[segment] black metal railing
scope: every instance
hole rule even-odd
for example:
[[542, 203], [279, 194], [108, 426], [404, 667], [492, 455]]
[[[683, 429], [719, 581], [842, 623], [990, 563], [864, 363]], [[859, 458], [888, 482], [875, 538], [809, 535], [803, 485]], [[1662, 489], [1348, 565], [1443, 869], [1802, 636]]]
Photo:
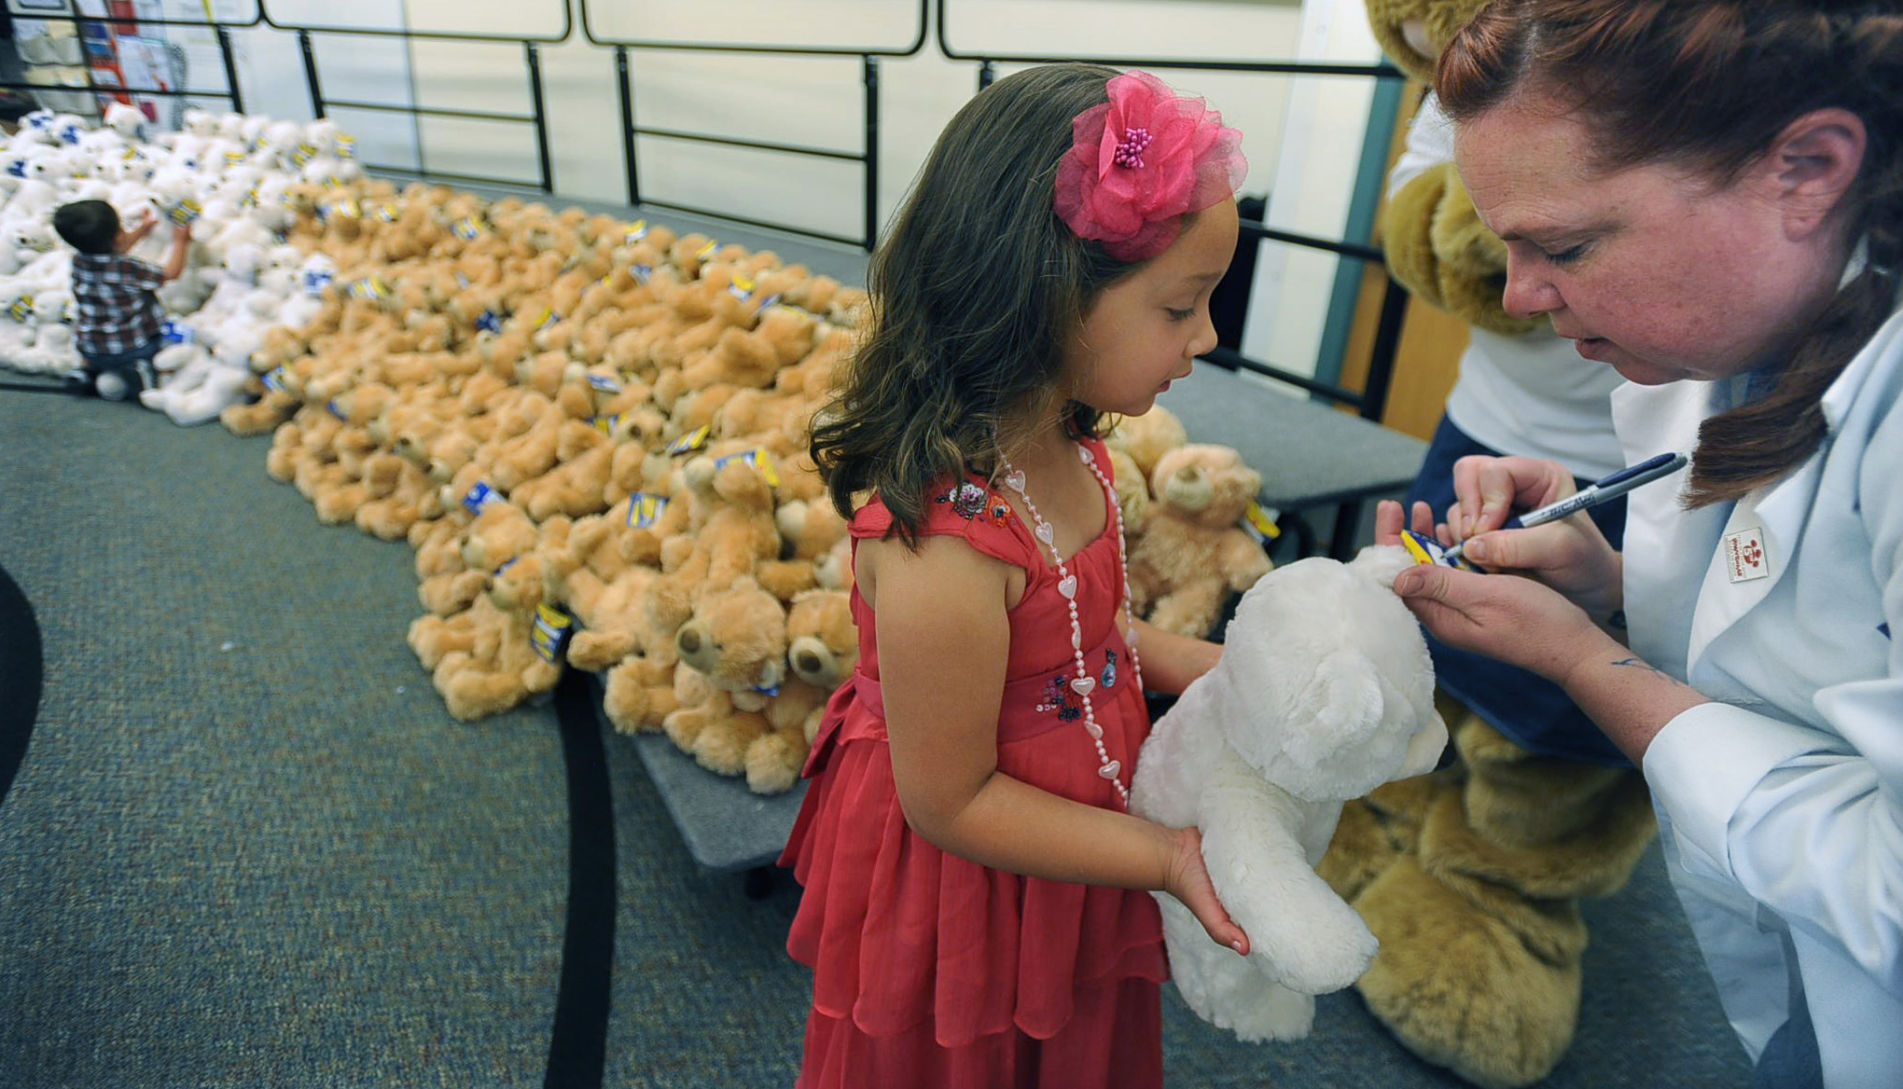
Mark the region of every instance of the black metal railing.
[[[573, 13], [568, 0], [559, 0], [562, 20], [559, 34], [512, 33], [508, 34], [447, 29], [377, 28], [321, 24], [299, 24], [273, 18], [264, 0], [257, 0], [263, 25], [297, 34], [313, 114], [321, 119], [337, 109], [525, 125], [531, 127], [538, 167], [537, 189], [552, 193], [554, 184], [540, 47], [567, 41], [573, 34]], [[428, 41], [519, 45], [522, 49], [530, 110], [525, 114], [326, 97], [313, 35]], [[412, 174], [427, 178], [483, 184], [521, 185], [521, 179], [431, 169], [421, 139], [417, 142], [417, 167], [364, 162], [365, 169], [391, 173]]]
[[[1298, 76], [1371, 78], [1398, 85], [1406, 76], [1387, 62], [1372, 64], [1320, 63], [1285, 60], [1082, 56], [1048, 52], [960, 48], [951, 41], [947, 15], [953, 0], [941, 0], [936, 13], [935, 30], [939, 47], [948, 58], [976, 63], [980, 90], [994, 80], [998, 63], [1036, 64], [1072, 61], [1103, 64], [1123, 68], [1197, 70]], [[1251, 357], [1231, 347], [1219, 347], [1203, 358], [1232, 370], [1244, 370], [1293, 385], [1314, 396], [1352, 408], [1365, 419], [1378, 421], [1384, 413], [1408, 297], [1406, 291], [1384, 271], [1384, 285], [1366, 377], [1359, 391]], [[1383, 252], [1368, 240], [1326, 238], [1288, 231], [1246, 218], [1240, 222], [1240, 246], [1260, 239], [1338, 254], [1361, 267], [1370, 261], [1384, 265]], [[1373, 200], [1364, 200], [1358, 218], [1364, 231], [1372, 233]], [[1336, 292], [1358, 290], [1360, 275], [1337, 279]]]
[[[615, 38], [599, 33], [591, 21], [589, 0], [579, 0], [581, 33], [592, 44], [614, 48], [629, 203], [638, 205], [669, 208], [856, 246], [869, 251], [876, 245], [879, 222], [879, 59], [916, 55], [928, 39], [927, 0], [918, 0], [915, 36], [908, 45], [761, 44], [757, 43], [646, 38]], [[792, 57], [859, 57], [863, 108], [862, 146], [855, 150], [756, 140], [726, 134], [639, 125], [636, 117], [631, 50], [651, 50]], [[719, 210], [654, 197], [642, 191], [636, 143], [641, 136], [860, 163], [863, 182], [862, 235], [853, 237], [781, 223], [771, 223]]]

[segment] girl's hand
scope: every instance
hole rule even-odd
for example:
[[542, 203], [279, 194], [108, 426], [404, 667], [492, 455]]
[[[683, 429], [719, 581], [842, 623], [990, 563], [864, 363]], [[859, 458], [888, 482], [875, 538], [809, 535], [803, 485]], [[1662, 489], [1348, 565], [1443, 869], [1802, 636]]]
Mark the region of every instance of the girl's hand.
[[[1484, 575], [1437, 565], [1415, 565], [1397, 576], [1392, 587], [1427, 630], [1445, 643], [1526, 669], [1563, 685], [1580, 663], [1616, 657], [1624, 651], [1619, 642], [1602, 630], [1582, 608], [1557, 591], [1528, 578], [1497, 574]], [[1545, 527], [1501, 535], [1532, 534]]]
[[1164, 890], [1188, 907], [1215, 942], [1246, 956], [1250, 948], [1248, 936], [1231, 918], [1220, 902], [1206, 868], [1202, 852], [1200, 830], [1194, 827], [1171, 830], [1171, 855], [1167, 864]]

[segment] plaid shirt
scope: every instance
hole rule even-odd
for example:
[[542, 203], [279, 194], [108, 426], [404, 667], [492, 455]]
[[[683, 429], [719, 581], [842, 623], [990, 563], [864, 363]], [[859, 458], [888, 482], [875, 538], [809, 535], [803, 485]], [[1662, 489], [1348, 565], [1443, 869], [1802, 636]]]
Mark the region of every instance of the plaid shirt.
[[72, 263], [72, 287], [76, 305], [74, 328], [76, 347], [83, 352], [98, 355], [119, 354], [144, 345], [159, 336], [163, 315], [154, 291], [164, 283], [161, 270], [151, 264], [119, 254], [75, 254]]

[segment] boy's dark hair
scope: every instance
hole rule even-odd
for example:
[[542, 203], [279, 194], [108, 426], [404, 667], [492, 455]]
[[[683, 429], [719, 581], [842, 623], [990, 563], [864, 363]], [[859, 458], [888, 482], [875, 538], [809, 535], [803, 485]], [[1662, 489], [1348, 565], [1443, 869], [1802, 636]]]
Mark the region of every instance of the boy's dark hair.
[[63, 205], [56, 209], [52, 218], [52, 225], [59, 236], [81, 253], [101, 255], [114, 253], [121, 222], [117, 212], [108, 202], [100, 200], [82, 200]]
[[1057, 215], [1053, 206], [1056, 167], [1072, 145], [1072, 119], [1108, 99], [1106, 85], [1118, 70], [1097, 65], [1059, 64], [1020, 71], [983, 90], [960, 109], [940, 136], [887, 236], [868, 267], [872, 320], [831, 404], [814, 421], [810, 450], [838, 509], [849, 518], [856, 494], [875, 492], [894, 517], [894, 531], [910, 545], [926, 512], [930, 488], [973, 467], [989, 473], [1023, 436], [999, 432], [1026, 408], [1035, 421], [1063, 417], [1077, 433], [1094, 433], [1101, 420], [1097, 409], [1056, 400], [1066, 343], [1103, 290], [1138, 266], [1108, 257], [1099, 243], [1077, 238]]

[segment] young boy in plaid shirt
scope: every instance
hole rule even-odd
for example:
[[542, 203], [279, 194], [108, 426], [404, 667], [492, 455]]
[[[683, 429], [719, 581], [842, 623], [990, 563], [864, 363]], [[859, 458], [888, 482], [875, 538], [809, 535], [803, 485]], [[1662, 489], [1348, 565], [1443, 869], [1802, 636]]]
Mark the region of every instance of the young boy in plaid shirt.
[[78, 251], [72, 262], [72, 288], [76, 305], [75, 344], [84, 362], [82, 373], [68, 378], [74, 392], [95, 392], [109, 400], [122, 400], [157, 384], [151, 361], [162, 345], [160, 337], [163, 313], [154, 291], [182, 272], [190, 245], [189, 225], [178, 225], [164, 269], [126, 255], [157, 226], [149, 208], [136, 228], [125, 230], [115, 209], [106, 201], [86, 200], [64, 204], [54, 212], [53, 225], [57, 233]]

